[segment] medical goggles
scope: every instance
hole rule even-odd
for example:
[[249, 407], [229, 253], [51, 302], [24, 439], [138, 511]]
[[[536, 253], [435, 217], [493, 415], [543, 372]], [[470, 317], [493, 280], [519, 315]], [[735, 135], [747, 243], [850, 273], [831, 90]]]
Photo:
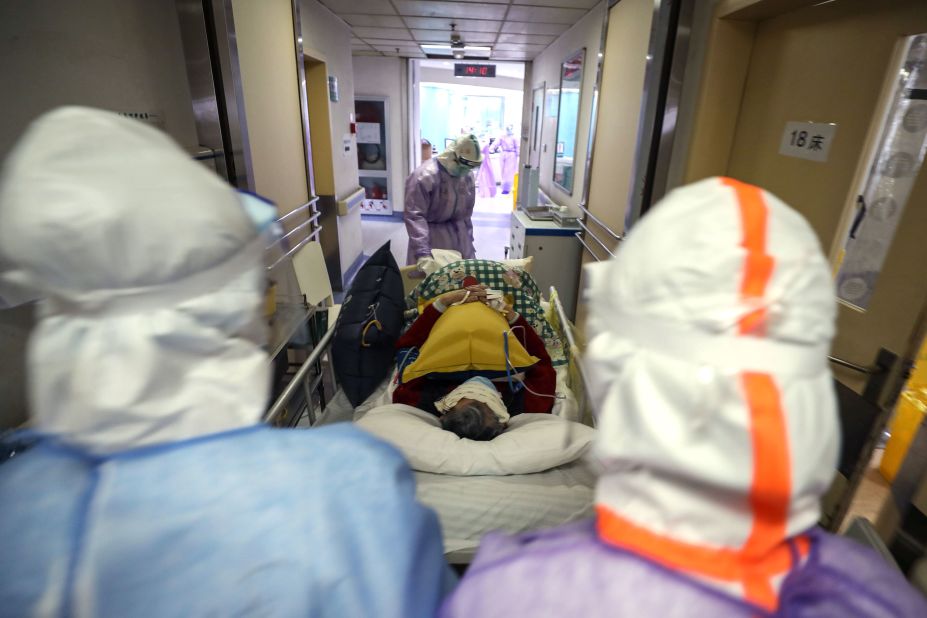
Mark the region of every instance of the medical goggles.
[[467, 159], [463, 157], [458, 154], [456, 156], [459, 163], [471, 169], [474, 169], [480, 166], [481, 162], [479, 161], [474, 161]]

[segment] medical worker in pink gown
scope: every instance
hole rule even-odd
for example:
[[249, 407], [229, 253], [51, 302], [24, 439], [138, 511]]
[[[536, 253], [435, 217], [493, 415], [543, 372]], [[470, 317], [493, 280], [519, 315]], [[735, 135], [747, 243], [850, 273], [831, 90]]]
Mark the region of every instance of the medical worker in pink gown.
[[477, 184], [479, 193], [479, 197], [495, 197], [497, 191], [495, 176], [491, 164], [490, 153], [493, 143], [489, 138], [481, 149], [483, 159], [478, 172], [477, 179]]
[[502, 177], [501, 182], [502, 193], [506, 194], [510, 193], [514, 182], [514, 177], [517, 171], [519, 151], [518, 139], [513, 132], [513, 127], [510, 125], [506, 127], [506, 134], [494, 143], [492, 152], [502, 152], [501, 173]]
[[480, 167], [483, 157], [476, 137], [470, 134], [458, 137], [449, 149], [437, 156], [424, 162], [410, 174], [406, 181], [404, 219], [409, 238], [407, 264], [417, 264], [420, 258], [431, 258], [431, 249], [447, 249], [459, 251], [465, 260], [475, 258], [472, 217], [476, 194], [472, 172]]
[[589, 396], [599, 418], [593, 454], [602, 467], [596, 489], [596, 518], [559, 527], [512, 536], [502, 533], [487, 534], [462, 582], [442, 608], [442, 617], [576, 616], [591, 617], [927, 617], [927, 602], [895, 568], [868, 547], [819, 529], [820, 501], [834, 476], [838, 455], [839, 432], [834, 387], [827, 356], [835, 328], [836, 308], [832, 275], [814, 231], [798, 213], [762, 189], [725, 178], [711, 178], [672, 192], [632, 230], [614, 259], [587, 267], [588, 344], [583, 360]]

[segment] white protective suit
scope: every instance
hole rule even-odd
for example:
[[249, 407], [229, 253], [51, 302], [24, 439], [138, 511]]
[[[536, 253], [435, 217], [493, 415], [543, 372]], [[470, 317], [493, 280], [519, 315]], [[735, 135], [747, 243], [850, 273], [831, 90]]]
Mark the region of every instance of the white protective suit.
[[441, 617], [549, 616], [624, 617], [654, 616], [733, 617], [773, 616], [821, 618], [927, 616], [927, 602], [875, 552], [817, 528], [821, 499], [836, 471], [839, 437], [834, 387], [826, 356], [834, 330], [835, 304], [831, 272], [810, 226], [781, 200], [757, 187], [726, 178], [712, 178], [673, 191], [635, 226], [612, 260], [587, 267], [588, 345], [583, 360], [589, 397], [599, 418], [594, 453], [603, 467], [596, 489], [596, 519], [516, 536], [487, 534], [463, 581], [444, 605]]
[[160, 131], [114, 114], [82, 108], [64, 108], [42, 116], [30, 128], [7, 160], [0, 186], [0, 287], [5, 298], [39, 297], [39, 321], [31, 337], [28, 354], [31, 412], [39, 443], [0, 467], [0, 615], [156, 616], [207, 615], [431, 615], [449, 579], [442, 555], [440, 531], [434, 514], [415, 502], [410, 469], [395, 451], [348, 426], [308, 431], [277, 430], [258, 424], [268, 402], [270, 375], [262, 313], [265, 272], [261, 256], [275, 229], [275, 209], [264, 201], [237, 192], [188, 156]]

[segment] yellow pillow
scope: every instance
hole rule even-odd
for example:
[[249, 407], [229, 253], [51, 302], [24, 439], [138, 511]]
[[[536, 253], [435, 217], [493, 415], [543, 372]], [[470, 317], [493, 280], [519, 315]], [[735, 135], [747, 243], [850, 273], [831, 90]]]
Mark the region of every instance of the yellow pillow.
[[462, 305], [449, 307], [434, 325], [425, 343], [420, 349], [418, 359], [405, 368], [402, 374], [402, 381], [406, 382], [433, 373], [448, 374], [471, 371], [498, 372], [500, 376], [506, 374], [506, 360], [504, 342], [504, 333], [508, 333], [508, 358], [514, 372], [523, 370], [537, 363], [539, 359], [529, 354], [510, 330], [510, 326], [501, 314], [478, 301]]

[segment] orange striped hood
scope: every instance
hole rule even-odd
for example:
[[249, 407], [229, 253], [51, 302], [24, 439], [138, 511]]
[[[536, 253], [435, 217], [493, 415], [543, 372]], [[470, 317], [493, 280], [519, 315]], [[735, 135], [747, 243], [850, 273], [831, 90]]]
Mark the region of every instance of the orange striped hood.
[[816, 237], [805, 220], [777, 198], [756, 187], [725, 178], [712, 178], [674, 191], [636, 226], [614, 260], [588, 267], [589, 344], [584, 359], [591, 399], [600, 419], [595, 452], [606, 468], [597, 486], [598, 531], [606, 542], [634, 551], [671, 568], [690, 573], [769, 609], [776, 608], [778, 583], [807, 545], [800, 535], [818, 522], [820, 498], [832, 479], [838, 452], [838, 428], [834, 392], [826, 357], [834, 329], [835, 306], [830, 272]]

